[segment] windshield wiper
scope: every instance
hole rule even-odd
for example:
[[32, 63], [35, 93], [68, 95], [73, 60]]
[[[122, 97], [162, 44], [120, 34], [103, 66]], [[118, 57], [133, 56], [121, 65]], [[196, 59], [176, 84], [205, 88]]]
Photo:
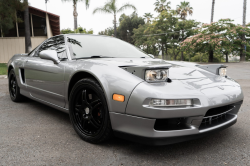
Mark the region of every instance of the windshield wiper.
[[85, 59], [98, 58], [113, 58], [115, 57], [106, 56], [94, 55], [95, 56], [87, 57], [76, 58], [77, 60], [80, 59]]

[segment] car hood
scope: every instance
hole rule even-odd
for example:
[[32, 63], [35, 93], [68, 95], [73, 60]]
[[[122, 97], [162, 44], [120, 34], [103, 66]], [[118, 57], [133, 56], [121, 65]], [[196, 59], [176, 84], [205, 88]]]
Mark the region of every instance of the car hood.
[[156, 66], [169, 66], [169, 78], [172, 79], [179, 79], [177, 80], [185, 79], [206, 78], [212, 78], [217, 77], [219, 76], [212, 73], [197, 67], [198, 64], [194, 63], [186, 62], [171, 61], [167, 61], [159, 59], [143, 58], [97, 58], [95, 59], [80, 60], [85, 62], [87, 61], [104, 64], [107, 65], [116, 66], [121, 68], [132, 67], [143, 67], [148, 68]]

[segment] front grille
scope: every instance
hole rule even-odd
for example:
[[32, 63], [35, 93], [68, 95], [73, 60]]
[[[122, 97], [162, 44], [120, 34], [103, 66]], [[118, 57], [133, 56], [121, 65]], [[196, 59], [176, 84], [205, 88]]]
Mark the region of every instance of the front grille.
[[200, 130], [212, 127], [226, 122], [234, 118], [236, 116], [232, 114], [229, 113], [236, 107], [233, 105], [229, 105], [227, 106], [219, 107], [208, 110], [202, 121], [202, 122], [199, 128]]

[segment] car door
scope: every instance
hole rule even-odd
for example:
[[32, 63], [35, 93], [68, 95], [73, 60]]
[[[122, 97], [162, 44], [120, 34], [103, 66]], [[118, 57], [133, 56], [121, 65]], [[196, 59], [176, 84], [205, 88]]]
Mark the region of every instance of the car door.
[[[27, 89], [32, 97], [58, 106], [63, 107], [65, 106], [65, 102], [64, 91], [65, 86], [64, 75], [64, 71], [67, 58], [64, 36], [57, 36], [49, 39], [40, 46], [31, 58], [30, 56], [26, 61], [24, 65], [25, 74], [25, 78], [27, 86]], [[54, 64], [54, 62], [50, 60], [42, 59], [39, 57], [39, 53], [44, 50], [54, 50], [58, 52], [58, 56], [61, 61], [59, 64]]]

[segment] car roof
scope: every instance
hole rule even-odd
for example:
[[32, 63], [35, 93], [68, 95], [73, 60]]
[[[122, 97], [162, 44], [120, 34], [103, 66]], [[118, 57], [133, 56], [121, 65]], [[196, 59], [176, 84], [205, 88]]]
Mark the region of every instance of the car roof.
[[[120, 38], [112, 37], [114, 36], [100, 35], [91, 34], [77, 33], [70, 33], [68, 34], [59, 34], [62, 35], [66, 36], [73, 35], [79, 35], [90, 36], [94, 36], [97, 37], [95, 36], [103, 37], [107, 37], [119, 39]], [[59, 36], [58, 34], [57, 36]]]

